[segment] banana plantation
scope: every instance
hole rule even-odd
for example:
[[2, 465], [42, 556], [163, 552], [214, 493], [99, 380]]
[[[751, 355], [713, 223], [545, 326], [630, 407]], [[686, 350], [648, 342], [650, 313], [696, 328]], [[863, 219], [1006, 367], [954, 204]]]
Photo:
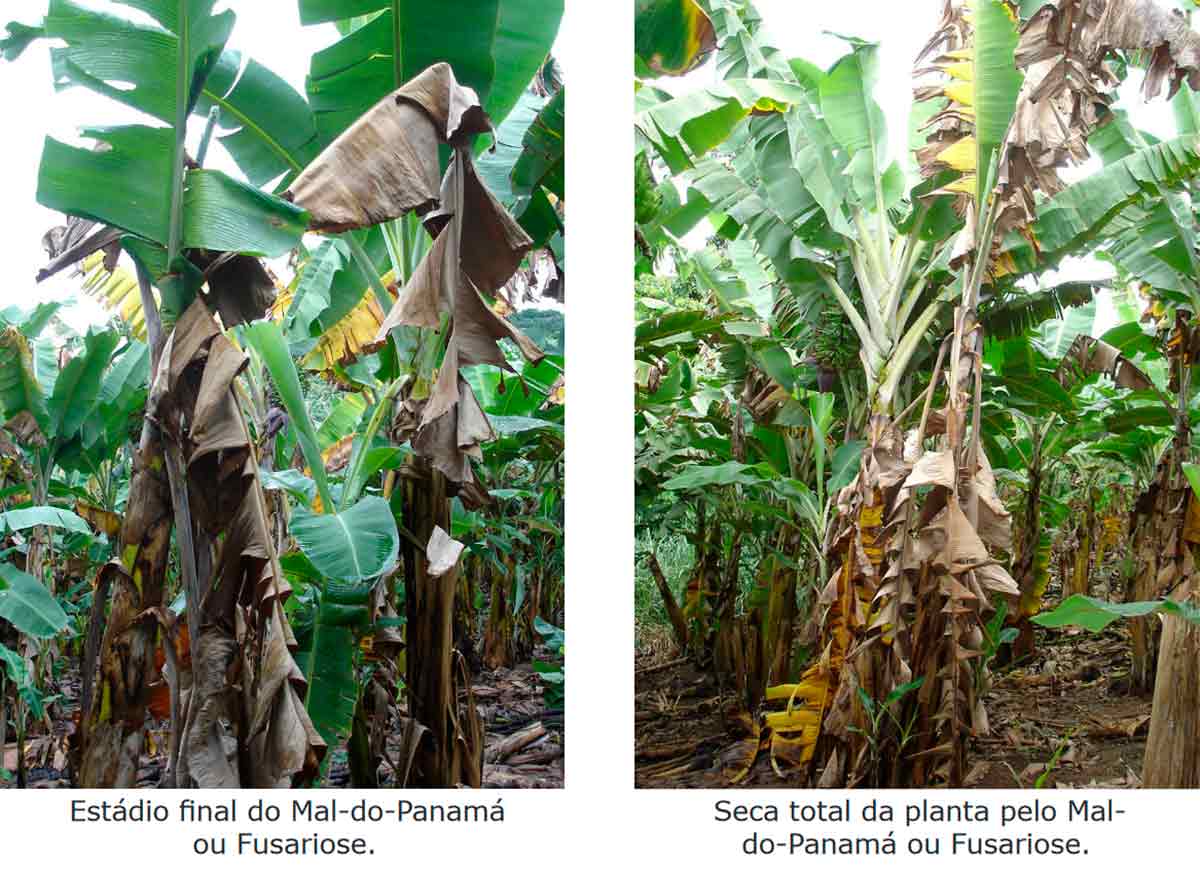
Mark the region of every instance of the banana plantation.
[[[1188, 0], [938, 0], [909, 4], [925, 40], [910, 57], [906, 125], [877, 98], [890, 82], [879, 43], [828, 33], [842, 56], [821, 65], [777, 47], [771, 16], [748, 0], [637, 0], [635, 155], [636, 400], [636, 783], [641, 787], [1200, 787], [1200, 473], [1195, 432], [1200, 418], [1200, 211], [1200, 38]], [[1146, 128], [1147, 106], [1160, 106], [1169, 130]], [[819, 32], [823, 13], [812, 9], [805, 26]]]
[[[310, 57], [303, 92], [232, 44], [240, 4], [203, 0], [50, 1], [0, 32], [0, 76], [22, 76], [26, 57], [49, 51], [55, 88], [88, 91], [84, 106], [118, 103], [135, 122], [105, 126], [78, 116], [79, 142], [46, 138], [37, 175], [37, 203], [63, 217], [45, 233], [46, 264], [0, 318], [0, 787], [561, 787], [563, 746], [564, 71], [552, 53], [564, 3], [493, 0], [468, 4], [448, 28], [441, 4], [386, 0], [297, 0], [301, 24], [326, 28], [330, 44]], [[63, 303], [40, 301], [38, 285], [53, 278], [100, 303], [101, 323], [72, 329]], [[240, 46], [272, 35], [244, 33]]]

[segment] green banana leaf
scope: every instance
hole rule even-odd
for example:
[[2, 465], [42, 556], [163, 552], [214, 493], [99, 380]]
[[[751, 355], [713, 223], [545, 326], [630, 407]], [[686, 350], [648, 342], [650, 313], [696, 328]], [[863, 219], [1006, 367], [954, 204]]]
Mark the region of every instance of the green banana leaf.
[[807, 99], [805, 88], [797, 84], [767, 79], [728, 79], [707, 88], [655, 104], [635, 115], [635, 126], [657, 149], [672, 171], [679, 172], [689, 168], [693, 161], [724, 142], [751, 111], [780, 111]]
[[340, 513], [322, 514], [299, 508], [294, 512], [288, 527], [297, 544], [319, 572], [331, 581], [344, 584], [374, 579], [392, 567], [396, 560], [399, 548], [399, 537], [395, 520], [387, 501], [376, 496], [367, 496]]
[[33, 717], [39, 719], [44, 716], [45, 712], [43, 696], [32, 677], [23, 657], [6, 646], [0, 644], [0, 662], [3, 666], [4, 674], [8, 680], [14, 684], [19, 695], [25, 703]]
[[[190, 109], [203, 116], [218, 108], [217, 136], [253, 185], [260, 186], [276, 178], [284, 188], [319, 152], [315, 120], [306, 100], [280, 77], [253, 59], [246, 60], [235, 50], [222, 51], [214, 65], [210, 55], [223, 40], [226, 16], [218, 16], [213, 24], [201, 28], [201, 36], [210, 36], [202, 67], [192, 72], [205, 80]], [[55, 3], [46, 23], [35, 28], [15, 23], [9, 25], [10, 38], [0, 42], [7, 60], [14, 60], [32, 41], [67, 33], [72, 41], [55, 55], [67, 73], [57, 86], [82, 85], [173, 124], [178, 118], [174, 82], [161, 71], [177, 67], [178, 38], [175, 32], [163, 33], [152, 27], [64, 3]], [[173, 20], [169, 4], [147, 4], [146, 10]], [[110, 53], [104, 41], [119, 39], [122, 51]], [[142, 4], [127, 2], [129, 6], [142, 8]], [[125, 83], [117, 88], [109, 80]]]
[[538, 114], [523, 136], [523, 149], [512, 170], [512, 188], [517, 195], [530, 193], [539, 187], [544, 187], [560, 199], [564, 196], [565, 166], [564, 160], [565, 100], [565, 87], [559, 89]]
[[48, 402], [50, 425], [47, 435], [61, 441], [68, 440], [78, 432], [86, 419], [93, 415], [101, 389], [102, 380], [120, 339], [116, 332], [107, 330], [97, 333], [90, 330], [85, 337], [85, 349], [62, 369]]
[[322, 324], [331, 308], [334, 283], [337, 276], [351, 268], [352, 256], [345, 242], [339, 239], [325, 239], [311, 254], [298, 273], [292, 302], [286, 311], [285, 328], [289, 340], [296, 341], [319, 336], [323, 330]]
[[563, 370], [563, 357], [547, 356], [542, 364], [535, 366], [517, 363], [520, 378], [493, 366], [471, 366], [461, 370], [478, 399], [483, 410], [490, 415], [511, 416], [532, 416], [541, 405], [545, 403]]
[[[131, 126], [84, 130], [83, 135], [105, 145], [101, 149], [77, 148], [47, 138], [38, 180], [38, 201], [48, 208], [109, 224], [174, 251], [180, 247], [276, 256], [291, 250], [303, 233], [308, 223], [304, 211], [215, 171], [195, 170], [184, 173], [180, 167], [187, 118], [196, 106], [210, 73], [215, 69], [236, 19], [231, 11], [213, 15], [214, 0], [194, 0], [185, 5], [165, 0], [122, 0], [122, 4], [149, 14], [157, 23], [145, 22], [76, 5], [69, 0], [52, 0], [44, 22], [45, 37], [64, 43], [51, 49], [58, 87], [81, 85], [170, 124], [165, 127]], [[138, 260], [157, 264], [150, 272], [156, 282], [173, 271], [164, 254], [149, 249]]]
[[887, 165], [888, 152], [886, 118], [872, 95], [878, 79], [878, 45], [856, 42], [853, 51], [841, 59], [820, 81], [818, 90], [821, 111], [828, 128], [837, 144], [843, 148], [850, 159], [847, 169], [858, 199], [866, 207], [876, 211], [877, 186], [885, 208], [894, 206], [903, 194], [903, 176], [897, 164]]
[[512, 169], [511, 188], [518, 201], [510, 209], [523, 229], [529, 234], [535, 246], [545, 246], [553, 236], [563, 233], [563, 226], [550, 195], [560, 201], [564, 198], [565, 175], [564, 153], [565, 149], [565, 87], [559, 89], [539, 113], [524, 133], [522, 151]]
[[302, 551], [309, 569], [307, 579], [316, 597], [312, 621], [296, 631], [300, 646], [296, 656], [309, 684], [305, 704], [316, 728], [330, 745], [339, 743], [350, 730], [359, 691], [354, 666], [357, 631], [368, 626], [371, 590], [380, 575], [394, 565], [399, 551], [399, 537], [389, 504], [382, 498], [370, 495], [339, 514], [318, 514], [299, 506], [293, 514], [288, 528]]
[[1174, 185], [1200, 171], [1200, 136], [1182, 136], [1147, 147], [1111, 164], [1070, 186], [1038, 208], [1035, 232], [1044, 255], [1051, 258], [1072, 252], [1103, 237], [1110, 224], [1122, 209], [1141, 202], [1149, 189]]
[[195, 108], [198, 114], [208, 114], [212, 108], [219, 109], [216, 138], [228, 151], [251, 184], [260, 187], [278, 178], [277, 189], [285, 189], [312, 159], [320, 154], [315, 118], [307, 101], [279, 76], [252, 58], [246, 59], [237, 51], [226, 50], [209, 76]]
[[10, 563], [0, 563], [0, 617], [8, 621], [21, 633], [42, 639], [51, 638], [66, 628], [68, 621], [67, 615], [46, 587], [31, 575], [18, 569]]
[[329, 0], [299, 0], [301, 22], [307, 24], [338, 20], [379, 10], [381, 14], [330, 47], [312, 56], [307, 88], [321, 142], [327, 145], [370, 107], [407, 80], [436, 62], [449, 62], [459, 82], [474, 89], [494, 124], [502, 123], [548, 55], [556, 37], [563, 10], [563, 0], [465, 0], [452, 6], [411, 0], [362, 0], [346, 3]]
[[1200, 625], [1200, 609], [1192, 605], [1171, 600], [1139, 601], [1127, 603], [1114, 603], [1099, 599], [1077, 594], [1065, 600], [1056, 609], [1032, 617], [1031, 621], [1044, 627], [1080, 626], [1093, 633], [1098, 633], [1117, 619], [1143, 617], [1158, 613], [1181, 617], [1194, 624]]
[[[84, 135], [108, 146], [101, 150], [74, 147], [47, 138], [38, 180], [37, 202], [48, 208], [115, 226], [165, 246], [168, 239], [171, 203], [165, 192], [170, 190], [175, 131], [169, 128], [128, 127], [83, 130]], [[184, 247], [223, 251], [237, 251], [268, 257], [281, 256], [297, 244], [307, 227], [307, 212], [215, 170], [188, 171], [184, 199]]]
[[305, 707], [317, 731], [330, 746], [339, 745], [350, 733], [358, 700], [359, 687], [355, 667], [357, 646], [356, 631], [366, 627], [369, 614], [370, 583], [356, 586], [340, 587], [316, 592], [315, 608], [310, 622], [296, 631], [298, 645], [295, 658], [307, 681]]
[[7, 419], [11, 419], [21, 412], [30, 412], [44, 435], [49, 426], [49, 415], [44, 394], [35, 372], [35, 361], [32, 342], [19, 329], [9, 326], [0, 331], [0, 405]]
[[259, 476], [264, 490], [277, 490], [286, 492], [296, 498], [301, 503], [307, 507], [311, 507], [317, 493], [315, 482], [309, 477], [297, 470], [291, 468], [277, 471], [269, 471], [260, 467]]
[[291, 618], [297, 642], [295, 658], [307, 681], [305, 706], [316, 729], [330, 746], [337, 745], [349, 734], [358, 697], [358, 683], [355, 670], [357, 651], [356, 632], [368, 625], [371, 582], [327, 587], [328, 583], [303, 553], [292, 553], [281, 558], [281, 565], [289, 582], [296, 591]]
[[1004, 139], [1014, 112], [1024, 76], [1015, 69], [1014, 54], [1019, 40], [1018, 23], [1002, 0], [973, 0], [973, 15], [974, 37], [972, 41], [974, 73], [974, 95], [977, 193], [976, 202], [981, 203], [988, 192], [984, 188], [988, 168]]
[[637, 0], [635, 8], [635, 52], [638, 74], [644, 76], [666, 75], [676, 76], [685, 74], [703, 62], [715, 47], [716, 41], [712, 23], [695, 0]]
[[23, 335], [32, 340], [37, 338], [54, 317], [64, 306], [62, 302], [42, 302], [31, 310], [26, 310], [16, 306], [11, 306], [0, 312], [0, 321], [5, 325], [18, 328]]
[[45, 526], [78, 533], [90, 534], [91, 530], [83, 519], [71, 511], [49, 506], [34, 506], [7, 510], [0, 513], [0, 534], [10, 533], [16, 531], [24, 531], [36, 526]]
[[44, 37], [44, 29], [41, 25], [31, 26], [14, 21], [7, 24], [7, 36], [0, 40], [0, 56], [9, 61], [15, 61], [32, 42]]
[[[148, 13], [157, 23], [146, 23], [84, 7], [68, 0], [51, 0], [43, 25], [45, 37], [66, 43], [51, 50], [57, 88], [81, 85], [174, 126], [181, 113], [185, 116], [195, 104], [204, 83], [218, 59], [232, 31], [236, 17], [231, 10], [214, 16], [215, 0], [192, 0], [185, 5], [173, 0], [116, 0], [118, 4]], [[176, 88], [177, 73], [182, 72], [190, 88]], [[187, 105], [178, 105], [181, 94]]]
[[475, 166], [481, 179], [506, 209], [512, 211], [520, 198], [513, 188], [513, 169], [523, 156], [526, 136], [550, 100], [528, 89], [521, 96], [517, 104], [496, 130], [494, 147], [481, 154]]
[[748, 465], [734, 460], [718, 465], [698, 465], [688, 467], [664, 483], [663, 488], [669, 490], [703, 489], [707, 487], [738, 484], [751, 486], [768, 484], [777, 475], [767, 464]]
[[331, 510], [336, 502], [332, 497], [317, 434], [310, 417], [295, 365], [278, 324], [270, 320], [257, 322], [241, 331], [244, 339], [259, 355], [270, 374], [312, 475], [325, 508]]
[[331, 410], [317, 431], [318, 444], [323, 451], [345, 437], [356, 431], [367, 408], [367, 401], [361, 394], [351, 393], [342, 398]]
[[149, 372], [149, 348], [144, 342], [134, 341], [120, 349], [106, 372], [97, 397], [82, 420], [76, 434], [65, 441], [60, 438], [55, 445], [54, 461], [62, 468], [93, 475], [103, 462], [113, 457], [123, 444], [128, 442], [137, 420], [145, 405]]

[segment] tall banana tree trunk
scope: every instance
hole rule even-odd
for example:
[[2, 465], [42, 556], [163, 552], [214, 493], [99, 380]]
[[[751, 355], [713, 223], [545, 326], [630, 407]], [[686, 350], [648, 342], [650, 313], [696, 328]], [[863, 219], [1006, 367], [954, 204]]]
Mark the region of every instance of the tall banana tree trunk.
[[150, 685], [155, 675], [154, 651], [157, 646], [159, 623], [143, 614], [162, 605], [172, 526], [172, 506], [160, 435], [154, 423], [147, 416], [135, 456], [127, 510], [120, 532], [120, 556], [112, 588], [112, 603], [99, 654], [99, 686], [82, 722], [80, 786], [86, 788], [134, 787], [143, 744], [144, 725]]
[[1042, 531], [1041, 500], [1043, 477], [1039, 444], [1035, 444], [1033, 454], [1027, 471], [1028, 479], [1020, 536], [1015, 542], [1012, 574], [1020, 590], [1020, 597], [1014, 621], [1019, 633], [1012, 646], [1001, 646], [1000, 654], [1011, 654], [1011, 660], [1018, 661], [1030, 657], [1035, 650], [1033, 626], [1030, 618], [1040, 610], [1048, 579], [1049, 537]]
[[[1200, 507], [1183, 473], [1182, 465], [1191, 457], [1191, 430], [1186, 408], [1190, 367], [1185, 341], [1172, 353], [1175, 372], [1172, 385], [1178, 386], [1179, 403], [1174, 439], [1160, 460], [1154, 480], [1134, 507], [1130, 531], [1135, 547], [1135, 570], [1131, 585], [1132, 600], [1152, 600], [1168, 593], [1190, 594], [1194, 567], [1193, 544], [1200, 543]], [[1143, 618], [1131, 622], [1132, 663], [1131, 668], [1131, 687], [1140, 693], [1148, 693], [1156, 687], [1162, 629], [1157, 619]]]
[[[450, 513], [446, 477], [426, 459], [414, 456], [405, 468], [403, 517], [407, 533], [401, 546], [405, 572], [406, 610], [406, 678], [410, 716], [425, 732], [426, 750], [416, 752], [409, 782], [411, 786], [433, 788], [482, 785], [483, 724], [469, 699], [470, 686], [461, 678], [466, 670], [462, 657], [454, 651], [453, 621], [458, 574], [457, 557], [449, 568], [437, 558], [431, 541], [429, 548], [418, 547], [415, 542], [439, 540], [450, 526]], [[468, 692], [467, 701], [460, 706], [459, 690]]]
[[[160, 431], [151, 416], [146, 414], [135, 455], [126, 512], [121, 524], [118, 557], [100, 570], [89, 637], [104, 628], [97, 658], [85, 657], [81, 711], [79, 786], [86, 788], [134, 787], [144, 736], [144, 723], [151, 684], [155, 673], [154, 650], [157, 646], [159, 623], [143, 614], [162, 605], [173, 520], [171, 494]], [[141, 300], [146, 313], [151, 351], [150, 383], [154, 382], [162, 357], [164, 338], [156, 304], [144, 276], [140, 276]], [[111, 592], [112, 602], [107, 622], [98, 621], [103, 615], [105, 589]], [[99, 685], [94, 687], [95, 674], [89, 664], [95, 659], [99, 668]]]
[[[1200, 788], [1200, 627], [1179, 618], [1168, 618], [1163, 626], [1149, 733], [1143, 767], [1143, 786], [1154, 788]], [[1193, 575], [1173, 598], [1200, 606], [1200, 583]]]
[[[1194, 564], [1200, 553], [1200, 502], [1183, 474], [1182, 464], [1191, 458], [1191, 428], [1186, 404], [1194, 360], [1190, 330], [1181, 315], [1167, 349], [1174, 367], [1172, 382], [1179, 398], [1175, 439], [1162, 458], [1150, 490], [1140, 499], [1133, 526], [1138, 533], [1136, 557], [1138, 565], [1134, 583], [1134, 599], [1149, 600], [1165, 596], [1194, 605], [1200, 602], [1200, 580]], [[1200, 787], [1200, 628], [1180, 618], [1166, 618], [1160, 627], [1156, 619], [1140, 619], [1133, 622], [1133, 664], [1131, 676], [1134, 687], [1146, 691], [1153, 677], [1153, 703], [1143, 771], [1143, 784], [1147, 787]]]
[[1078, 594], [1088, 595], [1091, 583], [1092, 556], [1096, 537], [1096, 516], [1095, 512], [1096, 490], [1089, 485], [1084, 493], [1083, 515], [1079, 517], [1075, 537], [1075, 547], [1072, 570], [1064, 584], [1064, 597]]

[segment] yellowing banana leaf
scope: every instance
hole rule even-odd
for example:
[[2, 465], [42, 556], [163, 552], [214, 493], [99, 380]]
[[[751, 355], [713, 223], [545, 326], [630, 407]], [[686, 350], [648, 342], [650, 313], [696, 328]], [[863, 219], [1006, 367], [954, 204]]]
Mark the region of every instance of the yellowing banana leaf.
[[118, 514], [99, 508], [80, 500], [76, 500], [74, 507], [76, 513], [89, 523], [92, 527], [113, 539], [120, 533], [122, 517]]
[[[339, 366], [350, 364], [363, 352], [377, 345], [375, 339], [384, 321], [384, 314], [373, 293], [366, 291], [357, 305], [333, 326], [322, 331], [316, 346], [301, 359], [301, 364], [309, 370], [328, 372]], [[289, 287], [280, 291], [270, 314], [271, 318], [282, 325], [296, 298], [294, 281]], [[391, 272], [381, 278], [385, 286], [391, 286]]]
[[648, 74], [675, 76], [683, 75], [702, 64], [716, 47], [716, 36], [712, 23], [695, 0], [637, 0], [635, 16], [635, 55]]
[[[20, 419], [24, 421], [20, 427], [27, 439], [44, 441], [49, 428], [49, 415], [43, 388], [36, 375], [33, 350], [30, 340], [16, 327], [8, 326], [0, 330], [0, 407], [9, 421]], [[30, 417], [34, 425], [29, 425]]]
[[704, 89], [658, 103], [635, 115], [635, 127], [656, 147], [673, 171], [681, 171], [692, 166], [692, 161], [723, 142], [750, 113], [784, 112], [789, 107], [807, 99], [805, 88], [799, 85], [770, 79], [728, 79]]

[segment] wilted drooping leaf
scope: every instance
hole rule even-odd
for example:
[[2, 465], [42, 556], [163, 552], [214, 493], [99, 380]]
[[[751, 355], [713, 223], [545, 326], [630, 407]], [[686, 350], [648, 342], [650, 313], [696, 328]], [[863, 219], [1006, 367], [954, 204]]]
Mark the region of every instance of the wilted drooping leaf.
[[1096, 373], [1106, 374], [1120, 387], [1135, 390], [1153, 390], [1153, 383], [1145, 373], [1121, 353], [1119, 349], [1104, 341], [1082, 334], [1078, 335], [1054, 374], [1059, 383], [1068, 388], [1080, 379]]
[[475, 92], [459, 85], [449, 64], [435, 64], [385, 98], [356, 121], [317, 157], [291, 185], [286, 196], [310, 212], [312, 229], [340, 232], [382, 223], [413, 211], [423, 216], [439, 204], [439, 144], [462, 142], [491, 128]]
[[[312, 779], [326, 747], [303, 707], [304, 677], [288, 649], [296, 645], [282, 605], [291, 590], [276, 556], [252, 444], [232, 384], [248, 361], [221, 331], [205, 304], [199, 299], [188, 308], [167, 340], [147, 410], [159, 419], [164, 435], [179, 444], [186, 469], [192, 515], [201, 529], [224, 538], [213, 571], [211, 589], [203, 589], [202, 618], [204, 628], [193, 656], [195, 686], [190, 703], [197, 704], [183, 736], [180, 774], [204, 786], [254, 785], [264, 787]], [[227, 678], [234, 656], [241, 653], [247, 677], [260, 686], [256, 695], [244, 697], [245, 739], [253, 758], [254, 782], [242, 782], [220, 748], [220, 723], [229, 690]]]

